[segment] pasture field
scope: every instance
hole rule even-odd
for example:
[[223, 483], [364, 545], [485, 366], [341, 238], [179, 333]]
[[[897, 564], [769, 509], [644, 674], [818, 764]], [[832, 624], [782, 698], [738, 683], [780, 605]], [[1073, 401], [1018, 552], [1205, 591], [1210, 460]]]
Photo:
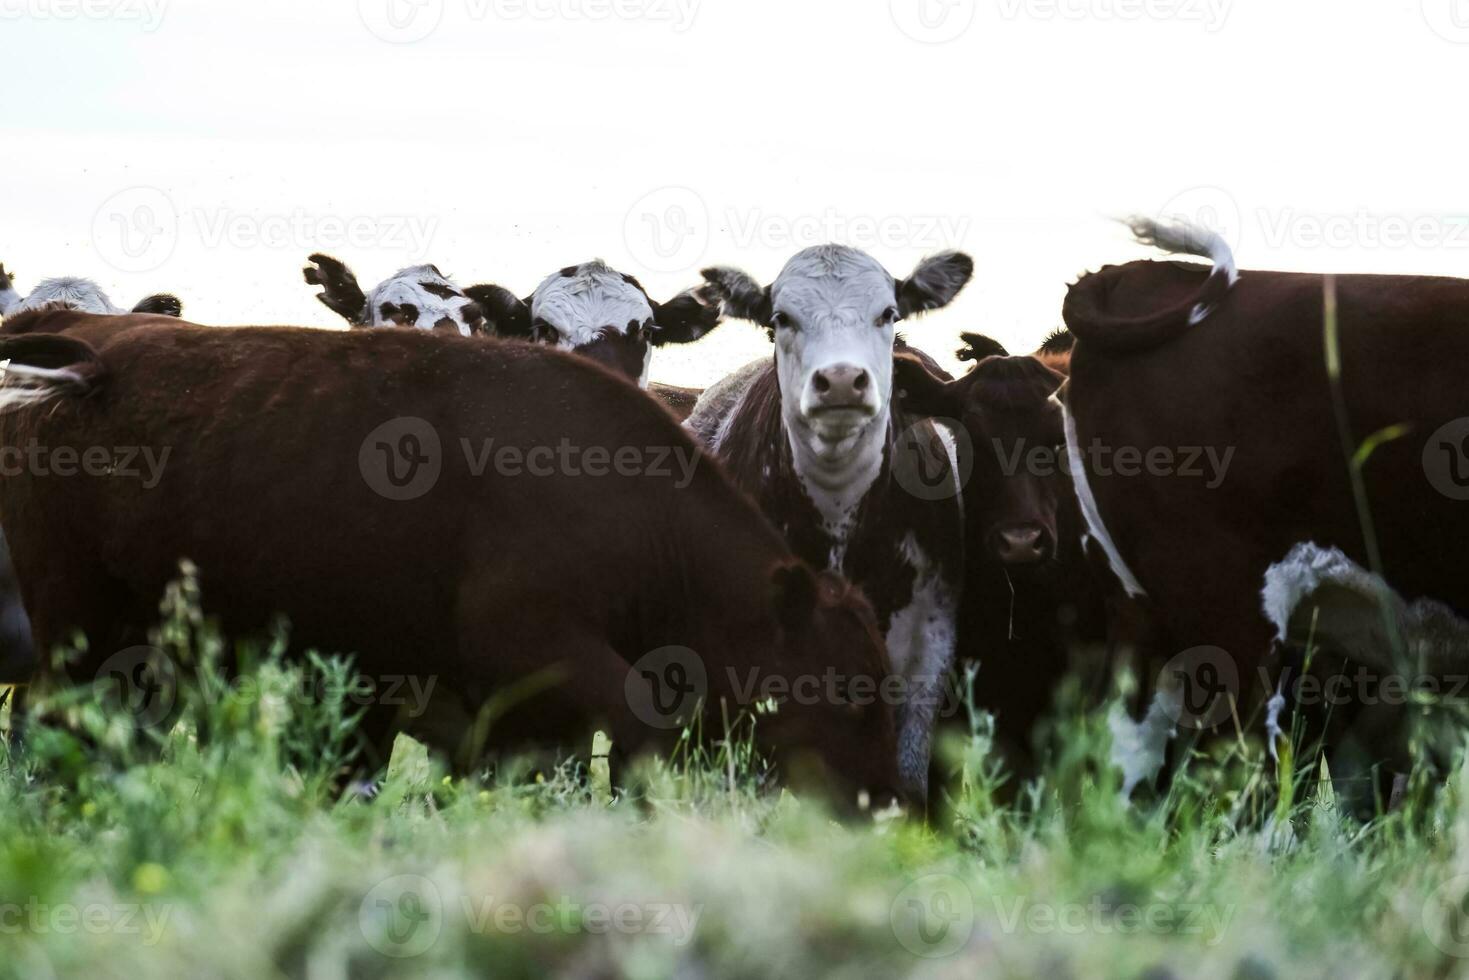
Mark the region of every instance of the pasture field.
[[0, 803], [0, 974], [19, 977], [883, 977], [887, 976], [1212, 978], [1469, 976], [1464, 898], [1469, 889], [1469, 767], [1414, 781], [1402, 806], [1367, 823], [1341, 814], [1316, 761], [1273, 764], [1261, 739], [1245, 736], [1193, 754], [1167, 787], [1124, 803], [1106, 759], [1109, 726], [1098, 711], [1061, 710], [1045, 775], [1016, 791], [997, 767], [981, 717], [942, 750], [953, 779], [950, 808], [930, 821], [867, 815], [838, 821], [818, 803], [772, 789], [744, 739], [611, 773], [574, 759], [548, 772], [510, 763], [476, 778], [451, 778], [414, 743], [400, 739], [387, 770], [354, 784], [354, 713], [341, 660], [286, 664], [275, 649], [255, 651], [241, 675], [227, 679], [219, 668], [226, 647], [201, 619], [187, 584], [171, 592], [155, 643], [181, 666], [176, 723], [141, 728], [125, 704], [90, 690], [58, 694], [4, 767]]

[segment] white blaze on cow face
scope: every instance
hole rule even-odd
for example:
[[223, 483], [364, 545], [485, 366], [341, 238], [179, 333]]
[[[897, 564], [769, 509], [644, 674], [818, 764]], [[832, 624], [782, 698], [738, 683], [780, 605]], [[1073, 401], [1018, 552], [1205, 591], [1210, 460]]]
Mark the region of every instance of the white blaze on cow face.
[[638, 374], [640, 387], [647, 388], [655, 310], [645, 292], [628, 277], [597, 260], [577, 266], [568, 267], [546, 278], [533, 294], [530, 311], [536, 339], [552, 343], [563, 350], [574, 351], [626, 374]]
[[50, 306], [63, 307], [81, 312], [100, 314], [120, 314], [126, 311], [114, 305], [108, 296], [96, 283], [86, 279], [71, 277], [44, 279], [28, 296], [6, 311], [6, 315], [12, 315], [26, 311]]
[[464, 292], [433, 265], [419, 265], [402, 269], [380, 284], [369, 294], [367, 304], [367, 323], [373, 327], [410, 326], [420, 329], [446, 331], [468, 336], [479, 332], [483, 325], [483, 317], [478, 307]]
[[800, 472], [820, 489], [864, 492], [880, 468], [889, 419], [895, 325], [899, 317], [894, 279], [877, 261], [860, 251], [840, 246], [821, 246], [805, 250], [791, 259], [771, 288], [771, 309], [784, 420]]

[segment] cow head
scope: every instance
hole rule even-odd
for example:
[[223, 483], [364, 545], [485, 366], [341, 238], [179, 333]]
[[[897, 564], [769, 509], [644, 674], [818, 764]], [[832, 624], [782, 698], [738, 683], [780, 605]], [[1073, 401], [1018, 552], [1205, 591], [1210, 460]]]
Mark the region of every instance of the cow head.
[[313, 254], [303, 272], [306, 283], [323, 287], [316, 298], [355, 327], [407, 327], [470, 336], [483, 332], [486, 327], [484, 314], [479, 304], [434, 265], [421, 265], [404, 268], [374, 288], [370, 294], [364, 294], [351, 270], [338, 260], [322, 254]]
[[849, 247], [829, 245], [810, 248], [792, 257], [773, 284], [762, 288], [745, 273], [726, 268], [705, 269], [704, 276], [718, 291], [729, 315], [767, 325], [774, 341], [784, 423], [796, 453], [815, 468], [845, 469], [859, 458], [881, 453], [889, 417], [895, 327], [904, 318], [949, 304], [972, 277], [974, 263], [966, 254], [949, 252], [924, 260], [908, 279], [897, 280], [871, 256]]
[[69, 309], [89, 313], [112, 315], [127, 313], [149, 313], [179, 317], [182, 313], [182, 304], [178, 298], [169, 294], [156, 294], [143, 299], [130, 311], [115, 305], [97, 283], [87, 279], [68, 277], [45, 279], [28, 296], [22, 297], [15, 289], [10, 275], [0, 264], [0, 317], [6, 317], [27, 311], [45, 308]]
[[961, 423], [974, 447], [974, 468], [963, 495], [972, 542], [1009, 569], [1029, 569], [1049, 564], [1057, 555], [1061, 502], [1069, 491], [1064, 455], [1064, 424], [1061, 406], [1054, 396], [1065, 378], [1032, 356], [1006, 356], [997, 342], [968, 333], [959, 358], [979, 361], [964, 378], [950, 382], [936, 375], [921, 359], [901, 351], [895, 358], [895, 372], [904, 406], [916, 414], [953, 418]]
[[546, 278], [529, 298], [522, 299], [500, 286], [473, 287], [470, 292], [480, 303], [497, 334], [547, 344], [585, 356], [645, 386], [653, 347], [689, 343], [702, 337], [719, 324], [721, 313], [717, 299], [706, 287], [685, 292], [666, 303], [654, 302], [637, 279], [596, 260], [581, 265], [569, 266]]
[[773, 750], [776, 761], [797, 784], [823, 783], [832, 798], [853, 801], [858, 790], [865, 790], [879, 809], [897, 798], [900, 787], [893, 706], [881, 698], [882, 684], [890, 671], [886, 651], [873, 609], [860, 592], [835, 573], [814, 573], [805, 565], [794, 562], [776, 568], [771, 582], [779, 641], [777, 659], [786, 677], [831, 677], [835, 683], [823, 685], [817, 696], [792, 697], [774, 714], [757, 718], [757, 728]]

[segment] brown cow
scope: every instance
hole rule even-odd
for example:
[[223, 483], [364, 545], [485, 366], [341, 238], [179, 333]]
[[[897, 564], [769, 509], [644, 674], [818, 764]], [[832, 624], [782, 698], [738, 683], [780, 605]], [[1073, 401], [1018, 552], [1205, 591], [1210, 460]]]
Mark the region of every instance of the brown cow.
[[[1177, 657], [1142, 728], [1166, 736], [1176, 723], [1196, 728], [1229, 724], [1234, 699], [1243, 725], [1268, 701], [1272, 721], [1291, 690], [1278, 689], [1286, 663], [1271, 645], [1285, 638], [1294, 610], [1282, 602], [1261, 611], [1266, 572], [1304, 544], [1363, 568], [1376, 568], [1404, 601], [1435, 599], [1462, 614], [1469, 610], [1469, 566], [1462, 553], [1469, 534], [1469, 392], [1461, 377], [1469, 361], [1469, 280], [1359, 274], [1337, 278], [1340, 388], [1331, 385], [1324, 325], [1327, 280], [1320, 275], [1236, 270], [1230, 248], [1214, 233], [1139, 219], [1133, 229], [1139, 240], [1173, 253], [1209, 256], [1213, 266], [1144, 260], [1102, 269], [1071, 286], [1062, 314], [1076, 341], [1066, 394], [1068, 452], [1088, 527], [1130, 593], [1147, 598]], [[1360, 474], [1376, 535], [1365, 533], [1348, 459], [1368, 436], [1395, 432], [1366, 459]], [[1154, 739], [1143, 779], [1162, 758]]]
[[[814, 575], [660, 407], [599, 367], [546, 348], [404, 330], [336, 332], [289, 328], [206, 329], [133, 317], [103, 318], [62, 312], [13, 323], [16, 336], [0, 336], [0, 359], [9, 358], [0, 448], [146, 447], [167, 459], [151, 483], [117, 474], [63, 476], [53, 467], [31, 467], [0, 485], [0, 508], [39, 644], [47, 649], [80, 628], [94, 651], [76, 670], [85, 678], [109, 652], [140, 640], [181, 557], [198, 564], [207, 607], [231, 633], [252, 630], [283, 612], [300, 645], [355, 652], [363, 674], [441, 676], [471, 711], [520, 681], [551, 678], [551, 687], [494, 724], [495, 744], [571, 743], [591, 724], [607, 725], [623, 750], [659, 744], [639, 704], [665, 705], [668, 694], [704, 695], [706, 730], [720, 733], [722, 710], [733, 714], [807, 676], [823, 680], [819, 696], [788, 700], [756, 729], [762, 745], [790, 769], [813, 757], [847, 784], [889, 799], [897, 782], [892, 710], [870, 694], [885, 675], [885, 654], [870, 606], [835, 575]], [[660, 664], [672, 648], [679, 670], [662, 675]]]

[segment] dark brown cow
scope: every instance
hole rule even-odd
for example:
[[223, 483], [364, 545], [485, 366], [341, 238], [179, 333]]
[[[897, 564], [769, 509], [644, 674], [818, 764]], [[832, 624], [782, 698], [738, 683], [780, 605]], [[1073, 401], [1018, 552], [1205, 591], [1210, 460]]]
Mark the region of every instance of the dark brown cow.
[[814, 575], [662, 409], [607, 371], [547, 348], [400, 330], [337, 332], [288, 328], [203, 329], [140, 319], [56, 314], [13, 325], [20, 335], [0, 338], [0, 358], [11, 357], [0, 447], [147, 447], [170, 453], [152, 485], [122, 475], [66, 476], [33, 467], [0, 485], [0, 509], [40, 646], [49, 648], [80, 628], [93, 652], [76, 670], [85, 678], [108, 653], [141, 639], [163, 588], [185, 556], [200, 566], [206, 607], [232, 632], [248, 631], [284, 612], [300, 645], [356, 652], [363, 674], [441, 676], [472, 712], [492, 696], [532, 677], [551, 681], [549, 688], [495, 722], [491, 738], [501, 745], [531, 741], [573, 745], [588, 724], [607, 725], [624, 750], [656, 742], [636, 702], [664, 703], [664, 682], [695, 690], [685, 654], [678, 674], [645, 674], [650, 651], [695, 650], [707, 677], [705, 727], [718, 734], [722, 720], [804, 677], [820, 679], [819, 695], [790, 699], [757, 726], [762, 743], [788, 768], [814, 757], [846, 782], [886, 799], [896, 785], [893, 713], [872, 694], [885, 675], [885, 655], [870, 606], [835, 575]]
[[[1469, 361], [1469, 280], [1359, 274], [1334, 279], [1339, 303], [1340, 389], [1330, 383], [1324, 325], [1327, 281], [1320, 275], [1236, 270], [1230, 249], [1218, 236], [1192, 228], [1137, 221], [1136, 237], [1170, 252], [1211, 257], [1214, 266], [1146, 261], [1105, 268], [1072, 285], [1063, 307], [1066, 324], [1077, 339], [1067, 389], [1069, 455], [1089, 529], [1130, 593], [1146, 596], [1175, 653], [1186, 652], [1141, 727], [1165, 736], [1176, 722], [1197, 725], [1229, 724], [1229, 696], [1238, 696], [1241, 725], [1275, 695], [1284, 664], [1271, 645], [1288, 637], [1296, 603], [1281, 595], [1305, 595], [1314, 573], [1308, 563], [1285, 563], [1298, 544], [1367, 568], [1376, 564], [1352, 487], [1350, 456], [1367, 437], [1401, 426], [1366, 459], [1360, 471], [1384, 578], [1403, 598], [1440, 600], [1461, 615], [1469, 610], [1469, 566], [1462, 547], [1469, 538], [1469, 391], [1462, 378]], [[1275, 594], [1261, 597], [1268, 570], [1274, 570]]]

